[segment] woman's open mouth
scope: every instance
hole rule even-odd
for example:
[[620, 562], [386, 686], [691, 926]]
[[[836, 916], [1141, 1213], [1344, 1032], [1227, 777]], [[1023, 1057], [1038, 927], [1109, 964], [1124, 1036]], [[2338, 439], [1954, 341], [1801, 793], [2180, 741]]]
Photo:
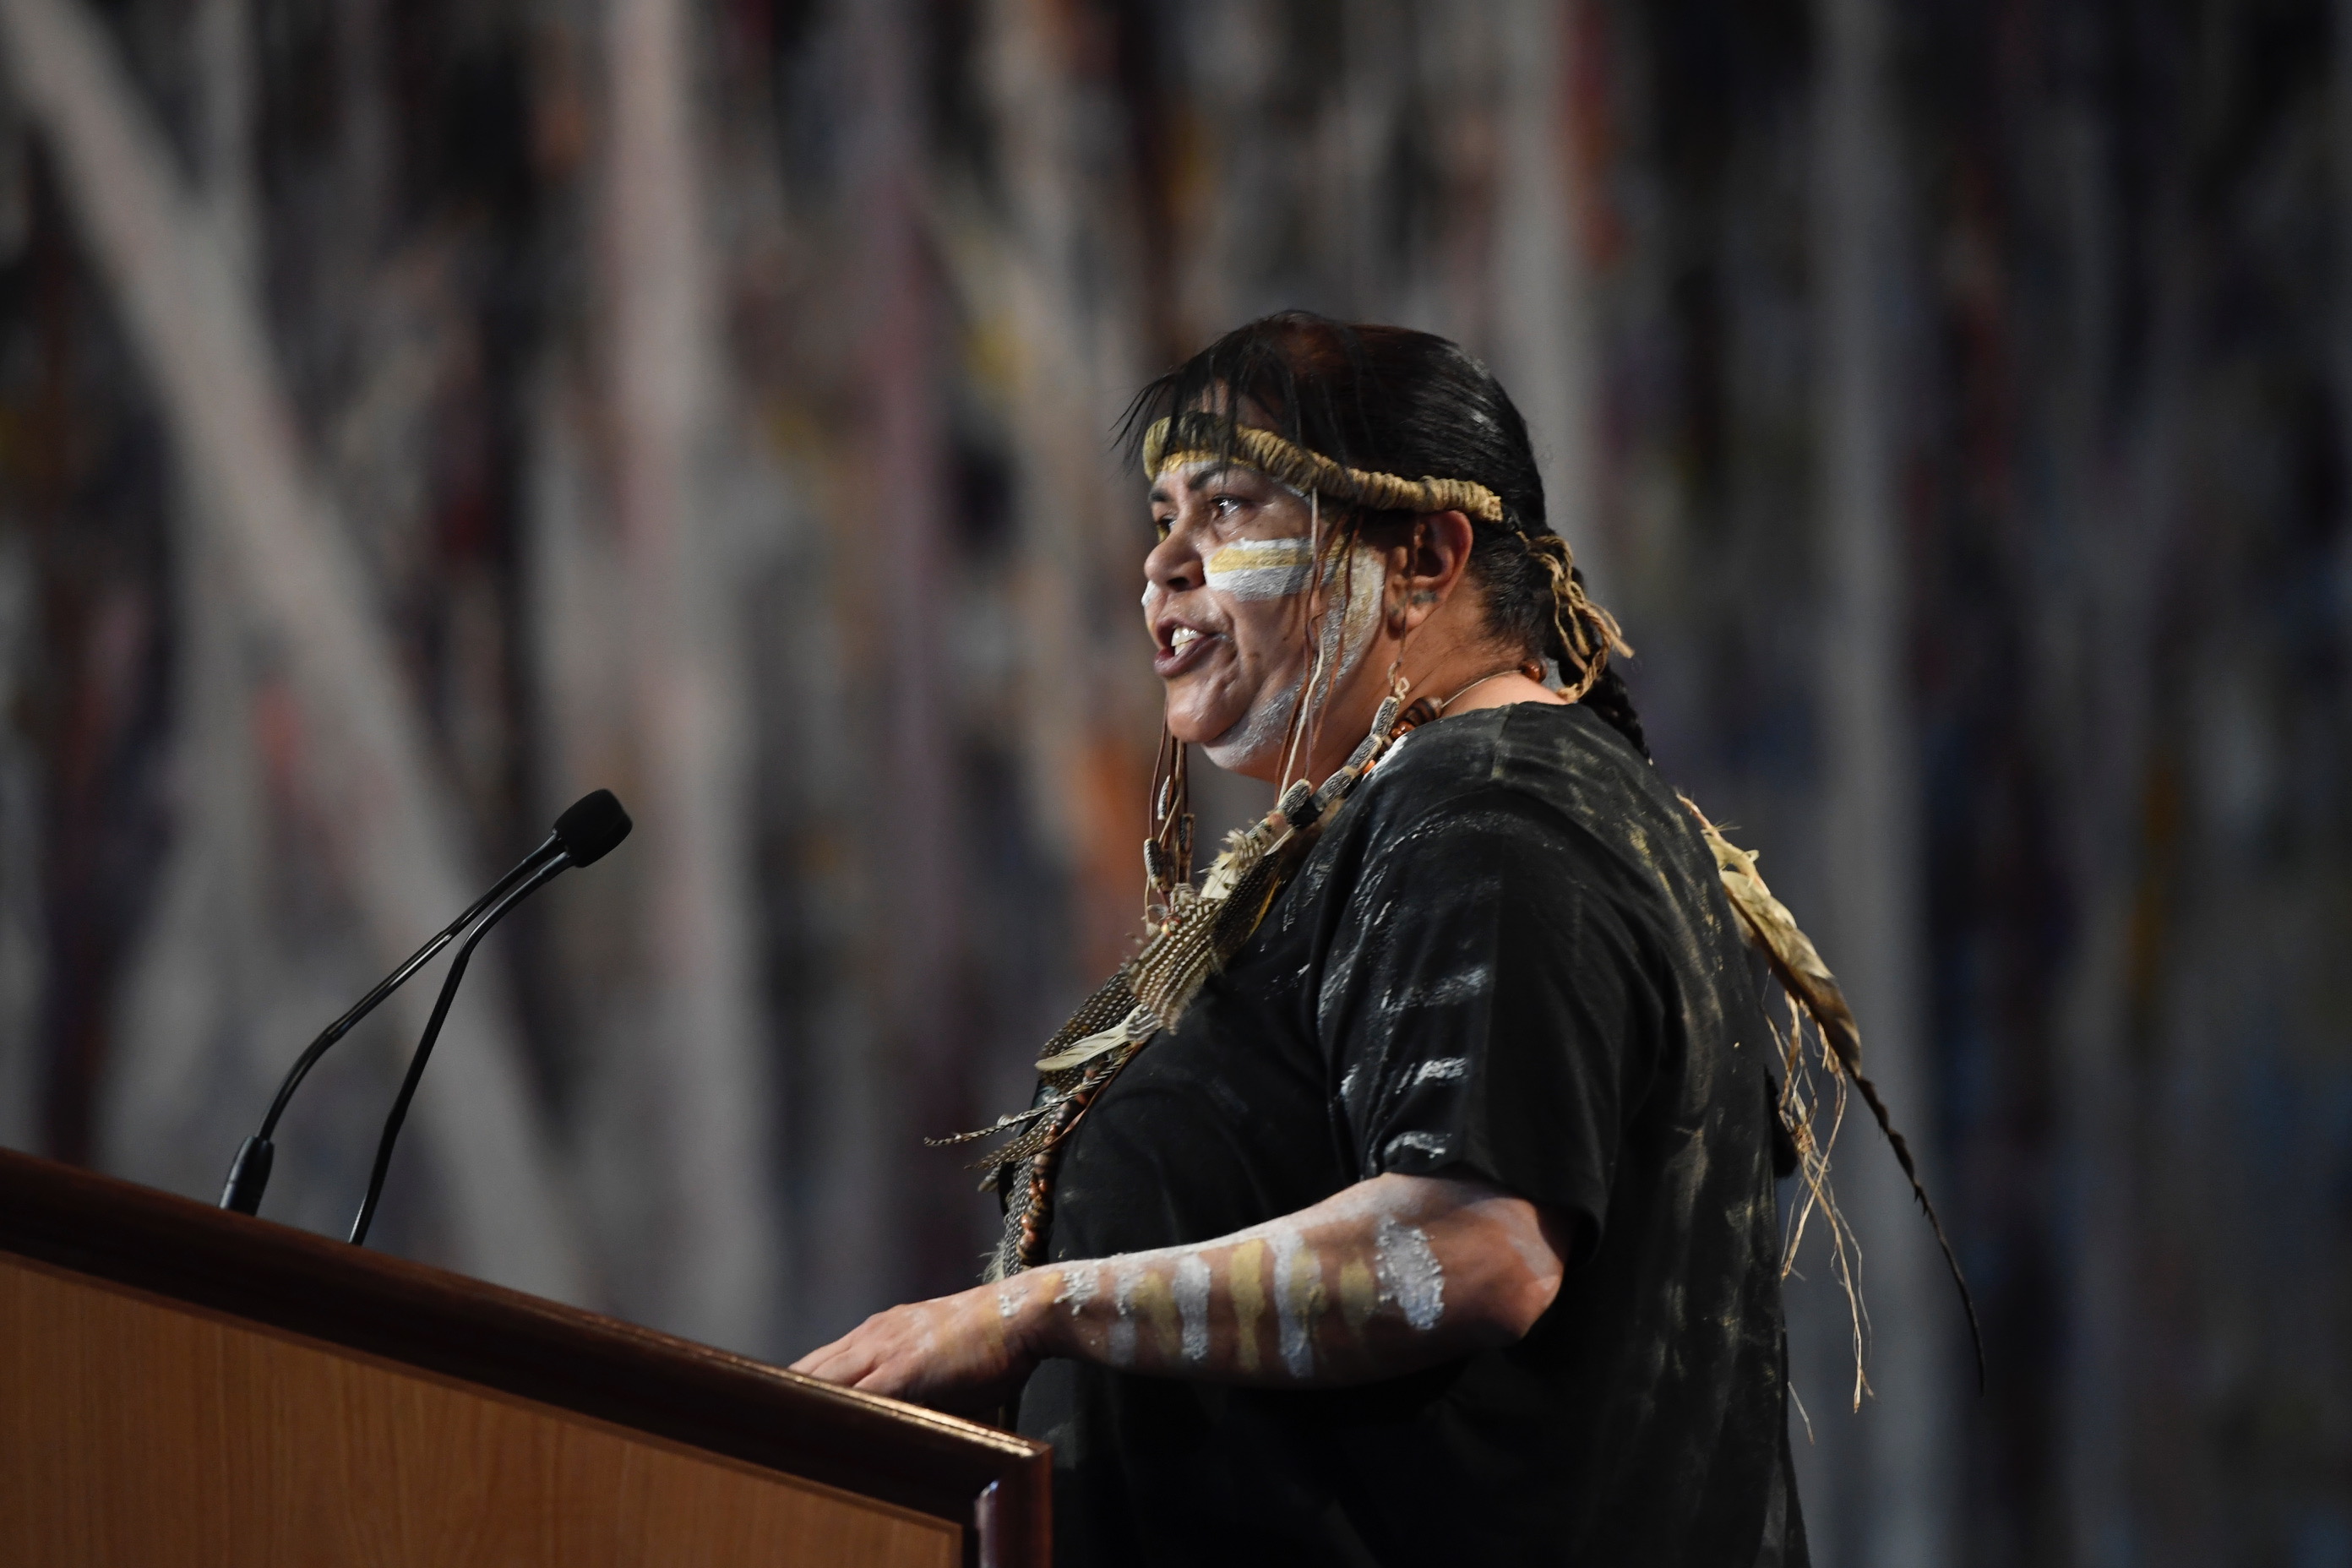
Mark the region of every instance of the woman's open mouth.
[[1155, 673], [1164, 679], [1181, 675], [1204, 660], [1212, 648], [1226, 640], [1222, 635], [1202, 632], [1192, 626], [1178, 625], [1170, 628], [1166, 642], [1155, 649], [1153, 666]]

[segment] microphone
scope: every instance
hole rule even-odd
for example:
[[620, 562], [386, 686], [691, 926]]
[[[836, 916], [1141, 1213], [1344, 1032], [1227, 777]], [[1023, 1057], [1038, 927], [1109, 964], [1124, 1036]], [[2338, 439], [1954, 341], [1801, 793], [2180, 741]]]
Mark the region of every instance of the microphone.
[[486, 934], [513, 908], [569, 867], [593, 864], [625, 838], [634, 824], [611, 792], [600, 789], [578, 802], [559, 818], [551, 836], [560, 847], [556, 854], [509, 892], [482, 917], [457, 953], [383, 1130], [370, 1181], [349, 1238], [353, 1246], [363, 1245], [387, 1175], [392, 1152], [408, 1109], [474, 950]]
[[[274, 1158], [273, 1133], [294, 1092], [320, 1058], [389, 995], [489, 910], [456, 961], [387, 1131], [368, 1197], [371, 1208], [389, 1155], [390, 1141], [436, 1037], [472, 948], [485, 931], [523, 898], [569, 866], [592, 864], [623, 840], [634, 824], [611, 791], [599, 789], [576, 802], [559, 817], [551, 834], [488, 890], [331, 1025], [299, 1057], [281, 1083], [257, 1133], [245, 1140], [234, 1160], [217, 1206], [249, 1215], [256, 1213], [267, 1185]], [[354, 1240], [364, 1231], [365, 1212]]]

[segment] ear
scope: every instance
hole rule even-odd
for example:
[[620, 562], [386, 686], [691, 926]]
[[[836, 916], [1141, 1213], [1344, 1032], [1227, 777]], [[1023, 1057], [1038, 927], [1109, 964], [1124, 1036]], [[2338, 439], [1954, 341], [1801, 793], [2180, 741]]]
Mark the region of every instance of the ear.
[[1465, 513], [1457, 510], [1416, 516], [1405, 541], [1389, 549], [1389, 577], [1384, 614], [1391, 635], [1401, 638], [1424, 623], [1443, 606], [1461, 585], [1475, 542], [1474, 526]]

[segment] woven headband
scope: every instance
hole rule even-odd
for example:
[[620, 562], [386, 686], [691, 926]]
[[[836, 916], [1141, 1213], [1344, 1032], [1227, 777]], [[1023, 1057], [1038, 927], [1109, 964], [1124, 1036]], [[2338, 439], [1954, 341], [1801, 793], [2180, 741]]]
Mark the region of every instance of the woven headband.
[[[1422, 513], [1459, 510], [1475, 519], [1500, 524], [1506, 519], [1499, 494], [1475, 481], [1425, 476], [1418, 480], [1347, 467], [1262, 427], [1227, 424], [1213, 415], [1187, 415], [1181, 429], [1173, 418], [1162, 417], [1149, 428], [1143, 445], [1144, 468], [1153, 479], [1180, 463], [1233, 458], [1298, 490], [1314, 491], [1375, 510]], [[1230, 453], [1216, 448], [1229, 443]]]

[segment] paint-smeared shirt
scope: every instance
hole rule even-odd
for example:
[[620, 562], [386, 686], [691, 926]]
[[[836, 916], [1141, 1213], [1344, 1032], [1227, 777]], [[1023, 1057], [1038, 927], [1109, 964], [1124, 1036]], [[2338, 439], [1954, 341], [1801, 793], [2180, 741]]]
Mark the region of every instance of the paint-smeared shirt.
[[1572, 1218], [1583, 1237], [1555, 1305], [1520, 1343], [1383, 1383], [1343, 1390], [1264, 1390], [1143, 1376], [1059, 1359], [1039, 1368], [1021, 1400], [1020, 1429], [1055, 1445], [1056, 1561], [1063, 1564], [1675, 1564], [1796, 1568], [1806, 1559], [1788, 1450], [1768, 1065], [1773, 1039], [1707, 848], [1657, 773], [1589, 709], [1528, 704], [1454, 716], [1412, 732], [1366, 782], [1233, 963], [1102, 1094], [1065, 1150], [1051, 1241], [1057, 1260], [1202, 1242], [1298, 1210], [1381, 1173], [1476, 1176]]

